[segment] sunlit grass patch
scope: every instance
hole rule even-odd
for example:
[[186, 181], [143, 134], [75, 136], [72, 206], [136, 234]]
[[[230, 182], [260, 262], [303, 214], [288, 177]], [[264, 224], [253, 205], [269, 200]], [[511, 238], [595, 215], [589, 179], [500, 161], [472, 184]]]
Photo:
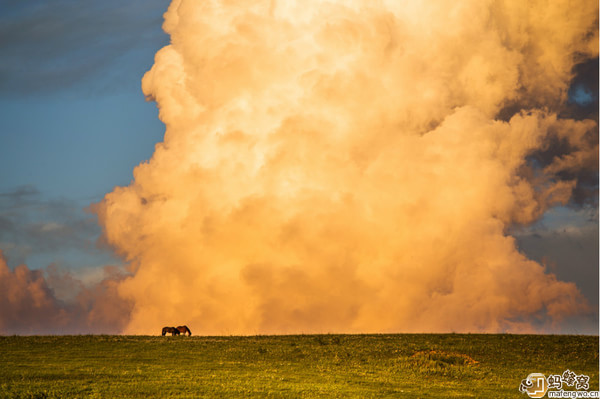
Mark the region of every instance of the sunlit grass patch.
[[213, 397], [304, 397], [354, 397], [359, 398], [404, 397], [436, 398], [441, 397], [521, 397], [517, 386], [531, 372], [562, 373], [565, 367], [590, 377], [590, 389], [598, 389], [598, 338], [577, 336], [545, 336], [434, 334], [401, 334], [397, 335], [316, 335], [225, 337], [86, 336], [38, 337], [0, 337], [0, 398], [120, 397], [124, 398], [171, 397], [184, 398]]
[[439, 350], [431, 350], [427, 351], [420, 351], [411, 356], [413, 357], [417, 363], [428, 362], [432, 361], [443, 366], [469, 366], [478, 364], [479, 362], [466, 354], [447, 352]]

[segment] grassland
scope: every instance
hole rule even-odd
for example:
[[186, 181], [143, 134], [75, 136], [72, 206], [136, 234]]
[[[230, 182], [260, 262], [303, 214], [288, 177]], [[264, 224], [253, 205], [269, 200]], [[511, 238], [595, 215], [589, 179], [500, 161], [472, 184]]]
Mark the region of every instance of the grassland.
[[590, 390], [598, 390], [598, 336], [472, 335], [468, 334], [427, 335], [310, 335], [288, 336], [219, 337], [88, 336], [22, 336], [0, 337], [0, 398], [102, 397], [110, 398], [187, 397], [314, 397], [507, 398], [529, 398], [518, 391], [519, 384], [529, 373], [560, 374], [567, 369], [590, 376]]

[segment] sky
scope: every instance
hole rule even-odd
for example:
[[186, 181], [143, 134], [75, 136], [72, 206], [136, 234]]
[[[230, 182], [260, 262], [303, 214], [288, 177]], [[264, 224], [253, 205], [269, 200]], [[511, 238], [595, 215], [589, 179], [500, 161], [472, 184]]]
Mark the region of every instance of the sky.
[[401, 9], [386, 0], [377, 5], [309, 2], [304, 8], [288, 3], [264, 1], [250, 7], [174, 1], [162, 20], [170, 1], [53, 1], [0, 1], [0, 288], [0, 334], [130, 333], [149, 334], [172, 322], [211, 334], [335, 332], [521, 332], [598, 333], [598, 79], [597, 4], [585, 0], [567, 13], [562, 2], [546, 9], [526, 9], [509, 0], [497, 9], [489, 2], [466, 1], [462, 8], [434, 2], [428, 7], [412, 1]]
[[[42, 1], [26, 2], [2, 1], [0, 25], [3, 58], [0, 68], [0, 102], [2, 110], [0, 144], [0, 190], [4, 225], [0, 237], [1, 246], [12, 268], [24, 262], [37, 270], [55, 262], [73, 268], [98, 266], [110, 261], [119, 262], [108, 251], [96, 249], [94, 243], [100, 231], [84, 208], [99, 200], [116, 185], [127, 185], [132, 178], [133, 167], [151, 156], [155, 144], [163, 138], [164, 126], [158, 119], [155, 104], [146, 102], [140, 88], [141, 75], [152, 65], [154, 53], [168, 42], [168, 38], [161, 29], [162, 15], [167, 5], [166, 1], [130, 2], [125, 6], [118, 2], [88, 2], [58, 1], [50, 3]], [[49, 223], [70, 225], [60, 242], [43, 228]]]

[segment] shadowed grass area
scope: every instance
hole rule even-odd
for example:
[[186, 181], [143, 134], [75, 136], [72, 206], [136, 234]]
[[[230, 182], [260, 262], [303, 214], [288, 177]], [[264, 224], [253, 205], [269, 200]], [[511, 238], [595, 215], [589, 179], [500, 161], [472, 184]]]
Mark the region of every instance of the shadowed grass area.
[[590, 390], [598, 390], [598, 336], [481, 335], [475, 334], [402, 334], [398, 335], [320, 335], [221, 337], [87, 336], [23, 336], [0, 337], [0, 398], [117, 397], [358, 397], [396, 397], [437, 398], [441, 397], [522, 398], [527, 396], [518, 391], [519, 384], [529, 373], [562, 374], [566, 369], [590, 376]]

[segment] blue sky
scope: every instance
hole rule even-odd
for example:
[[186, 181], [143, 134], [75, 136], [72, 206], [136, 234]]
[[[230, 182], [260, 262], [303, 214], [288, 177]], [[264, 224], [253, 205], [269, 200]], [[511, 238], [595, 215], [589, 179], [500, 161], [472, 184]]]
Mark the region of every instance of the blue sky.
[[[85, 210], [90, 204], [96, 202], [118, 185], [126, 185], [131, 181], [133, 168], [151, 156], [156, 143], [162, 140], [165, 126], [159, 121], [155, 104], [146, 102], [140, 87], [141, 76], [152, 66], [155, 52], [168, 43], [168, 36], [161, 30], [162, 16], [168, 5], [169, 0], [96, 1], [44, 0], [0, 0], [0, 165], [0, 247], [12, 269], [23, 262], [33, 269], [43, 268], [53, 263], [64, 268], [83, 271], [92, 277], [94, 268], [108, 264], [120, 264], [120, 260], [98, 241], [100, 230], [93, 215]], [[533, 259], [543, 262], [563, 280], [576, 282], [584, 294], [595, 304], [598, 297], [598, 215], [597, 206], [556, 208], [535, 225], [513, 230], [520, 248]], [[597, 109], [598, 95], [579, 80], [571, 89], [572, 104]], [[592, 69], [597, 71], [597, 60]]]
[[126, 7], [115, 1], [102, 2], [80, 1], [29, 2], [3, 1], [0, 34], [3, 57], [0, 66], [0, 106], [2, 110], [0, 144], [0, 190], [5, 191], [19, 185], [34, 185], [46, 195], [82, 199], [97, 198], [117, 184], [128, 184], [133, 166], [152, 155], [154, 144], [162, 138], [164, 127], [158, 119], [155, 104], [146, 102], [140, 88], [141, 76], [152, 66], [154, 53], [169, 41], [161, 29], [162, 16], [168, 1], [128, 1]]
[[163, 13], [169, 4], [168, 0], [134, 1], [31, 1], [25, 2], [1, 0], [0, 5], [0, 117], [0, 246], [12, 268], [23, 262], [32, 268], [42, 268], [52, 263], [71, 268], [92, 267], [108, 263], [119, 263], [107, 248], [97, 248], [96, 241], [100, 232], [94, 217], [84, 210], [91, 203], [98, 201], [115, 186], [129, 184], [134, 167], [151, 156], [156, 143], [162, 140], [164, 125], [158, 120], [156, 104], [146, 102], [140, 88], [141, 77], [152, 65], [155, 52], [168, 43], [168, 37], [161, 29]]

